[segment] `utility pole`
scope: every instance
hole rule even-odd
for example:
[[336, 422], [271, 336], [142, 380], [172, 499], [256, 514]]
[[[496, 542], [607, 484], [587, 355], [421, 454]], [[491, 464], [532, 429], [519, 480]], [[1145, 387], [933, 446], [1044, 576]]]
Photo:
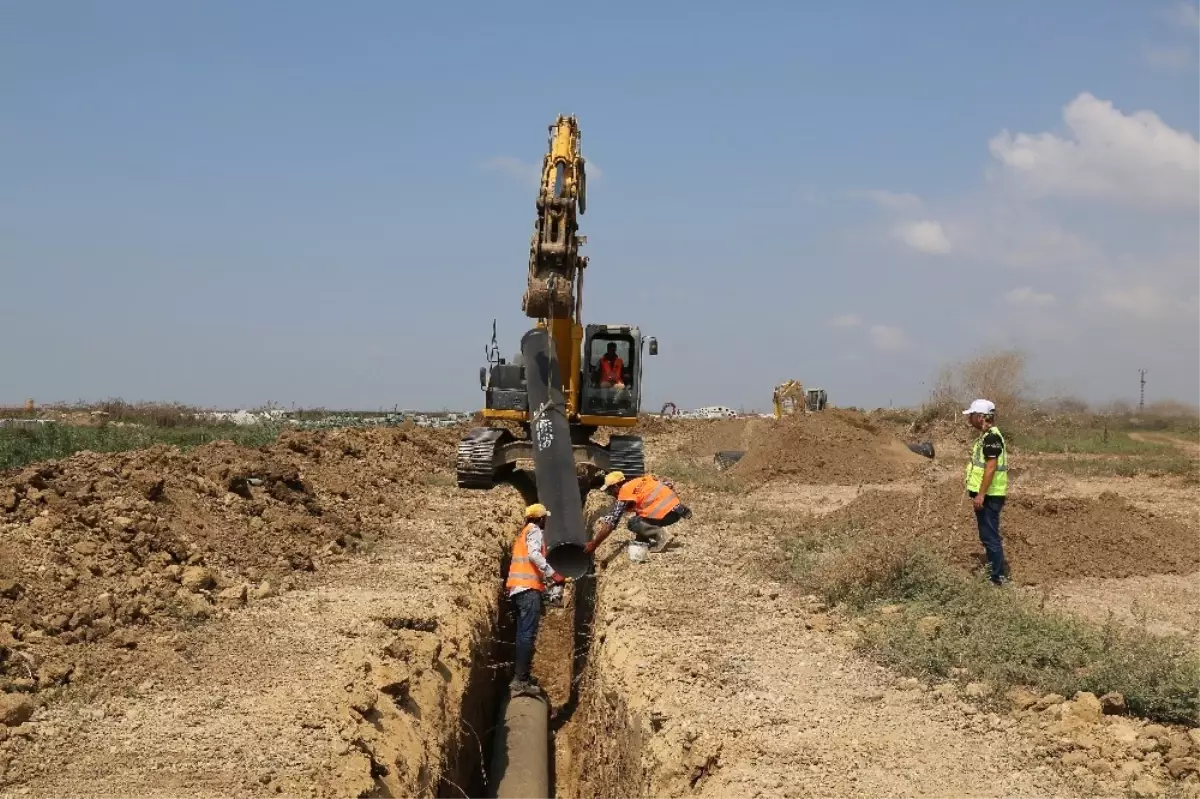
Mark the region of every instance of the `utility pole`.
[[1143, 368], [1139, 370], [1140, 382], [1139, 413], [1144, 412], [1145, 390], [1145, 384], [1146, 382], [1145, 377], [1147, 369]]

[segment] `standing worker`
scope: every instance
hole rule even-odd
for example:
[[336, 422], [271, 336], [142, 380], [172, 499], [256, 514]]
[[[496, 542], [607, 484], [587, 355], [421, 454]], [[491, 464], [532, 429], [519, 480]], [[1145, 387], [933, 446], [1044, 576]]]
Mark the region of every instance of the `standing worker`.
[[1009, 569], [1004, 555], [1000, 529], [1000, 515], [1007, 495], [1008, 479], [1007, 450], [1001, 431], [995, 424], [995, 404], [985, 399], [976, 399], [963, 413], [971, 426], [981, 432], [973, 446], [970, 460], [965, 471], [965, 485], [967, 493], [972, 499], [980, 540], [985, 550], [990, 569], [990, 581], [997, 586], [1009, 581]]
[[626, 512], [632, 510], [633, 514], [630, 518], [627, 525], [637, 540], [651, 544], [651, 551], [661, 552], [670, 540], [669, 534], [661, 528], [690, 517], [692, 512], [679, 499], [672, 482], [649, 475], [628, 479], [618, 470], [607, 474], [604, 481], [604, 491], [615, 499], [613, 507], [596, 525], [596, 535], [584, 548], [589, 555], [610, 535]]
[[552, 591], [560, 591], [565, 578], [551, 567], [546, 558], [546, 547], [541, 526], [550, 514], [543, 504], [537, 503], [527, 507], [524, 514], [526, 522], [514, 540], [506, 585], [509, 598], [516, 610], [516, 636], [513, 679], [510, 685], [510, 695], [537, 695], [540, 689], [531, 674], [531, 669], [547, 579], [553, 584]]

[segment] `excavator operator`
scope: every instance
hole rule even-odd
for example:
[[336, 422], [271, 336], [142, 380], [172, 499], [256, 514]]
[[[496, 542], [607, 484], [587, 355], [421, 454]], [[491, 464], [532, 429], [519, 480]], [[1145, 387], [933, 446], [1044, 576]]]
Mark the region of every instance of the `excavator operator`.
[[617, 346], [615, 342], [608, 342], [606, 355], [601, 357], [598, 367], [599, 377], [599, 387], [604, 388], [616, 388], [621, 389], [625, 388], [623, 375], [624, 365], [623, 361], [617, 353]]
[[662, 528], [691, 517], [691, 510], [682, 503], [676, 493], [672, 482], [649, 475], [628, 479], [618, 470], [607, 474], [604, 481], [604, 490], [616, 500], [610, 512], [596, 523], [595, 537], [584, 547], [589, 555], [610, 535], [626, 512], [632, 510], [633, 514], [628, 521], [628, 527], [638, 541], [649, 543], [652, 552], [661, 552], [670, 540], [669, 534]]

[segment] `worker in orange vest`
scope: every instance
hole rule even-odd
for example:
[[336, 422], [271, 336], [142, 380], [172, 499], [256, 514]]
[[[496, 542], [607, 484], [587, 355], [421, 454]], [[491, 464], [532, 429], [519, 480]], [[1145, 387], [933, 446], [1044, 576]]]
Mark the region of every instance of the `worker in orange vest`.
[[623, 374], [624, 366], [623, 361], [617, 353], [617, 346], [615, 342], [608, 342], [606, 354], [601, 357], [599, 364], [599, 383], [601, 388], [625, 388]]
[[627, 525], [637, 541], [649, 543], [651, 551], [661, 552], [670, 540], [669, 534], [662, 528], [691, 517], [691, 510], [681, 502], [671, 481], [647, 475], [627, 479], [621, 471], [614, 471], [607, 474], [604, 481], [604, 490], [616, 500], [612, 508], [596, 525], [596, 534], [584, 549], [590, 554], [610, 535], [626, 512], [633, 511]]
[[510, 564], [505, 586], [508, 596], [516, 611], [516, 635], [513, 679], [509, 686], [511, 695], [536, 695], [541, 691], [531, 674], [531, 669], [547, 580], [552, 583], [552, 590], [560, 591], [565, 578], [551, 567], [547, 560], [542, 526], [550, 514], [543, 504], [537, 503], [525, 508], [525, 524], [514, 540]]

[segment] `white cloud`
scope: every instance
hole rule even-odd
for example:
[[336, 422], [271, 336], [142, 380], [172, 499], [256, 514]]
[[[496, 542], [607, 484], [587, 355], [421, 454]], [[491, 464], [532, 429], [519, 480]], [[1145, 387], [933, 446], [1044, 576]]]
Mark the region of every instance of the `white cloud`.
[[919, 208], [923, 205], [920, 197], [912, 193], [900, 193], [879, 189], [869, 189], [865, 190], [854, 190], [849, 192], [849, 196], [870, 201], [883, 208], [890, 210], [909, 210]]
[[951, 251], [951, 243], [941, 223], [936, 221], [923, 221], [904, 223], [893, 229], [894, 234], [911, 247], [921, 252], [932, 254], [945, 254]]
[[525, 184], [536, 188], [540, 181], [540, 166], [527, 163], [513, 156], [495, 156], [488, 159], [483, 163], [483, 168], [504, 174]]
[[1200, 29], [1200, 8], [1194, 2], [1177, 2], [1164, 16], [1171, 23], [1182, 28], [1194, 30]]
[[855, 314], [844, 314], [831, 319], [830, 324], [832, 327], [845, 329], [857, 327], [862, 323], [861, 317]]
[[1049, 293], [1039, 292], [1028, 286], [1022, 286], [1011, 290], [1005, 294], [1005, 300], [1016, 305], [1036, 307], [1047, 307], [1055, 305], [1057, 301], [1055, 296]]
[[1200, 143], [1189, 133], [1169, 127], [1152, 111], [1139, 111], [1129, 115], [1084, 91], [1064, 108], [1063, 117], [1070, 134], [1067, 138], [1051, 132], [1032, 134], [1003, 131], [989, 141], [989, 150], [1004, 172], [1035, 196], [1101, 199], [1118, 203], [1158, 207], [1190, 207], [1197, 204], [1200, 175]]
[[1175, 291], [1167, 291], [1146, 282], [1102, 289], [1084, 298], [1082, 307], [1106, 311], [1128, 319], [1151, 323], [1194, 320], [1199, 306], [1197, 296]]
[[910, 342], [905, 332], [901, 328], [878, 324], [870, 327], [868, 333], [871, 345], [877, 349], [887, 351], [895, 351], [905, 349], [910, 346]]
[[1170, 71], [1180, 71], [1192, 69], [1196, 62], [1196, 53], [1188, 48], [1178, 47], [1150, 47], [1144, 52], [1147, 64], [1155, 68]]

